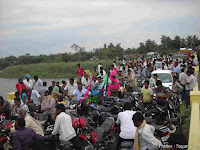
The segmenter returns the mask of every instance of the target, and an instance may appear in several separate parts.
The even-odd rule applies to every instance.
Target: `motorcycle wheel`
[[[176,127],[174,125],[170,125],[172,126],[169,128],[169,133],[175,133],[176,131]]]

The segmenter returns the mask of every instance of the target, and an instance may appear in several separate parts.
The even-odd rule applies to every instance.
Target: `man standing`
[[[134,150],[155,150],[159,149],[162,145],[160,141],[156,138],[154,136],[155,127],[145,123],[147,122],[144,119],[143,115],[140,113],[138,112],[134,114],[132,119],[134,123],[135,127],[137,127],[136,133],[135,135],[134,146]]]
[[[28,128],[25,127],[26,123],[25,125],[25,120],[22,118],[17,118],[15,122],[15,129],[17,130],[13,135],[14,146],[14,150],[17,150],[28,149],[28,147],[30,143],[32,140],[33,139],[38,139],[43,140],[46,138],[35,133],[36,132],[32,129]]]
[[[18,80],[18,84],[17,82],[16,87],[17,91],[21,92],[20,93],[21,96],[22,94],[22,89],[26,89],[26,87],[24,83],[23,82],[23,78],[19,78]]]
[[[57,115],[54,126],[54,131],[53,129],[52,135],[48,136],[50,137],[54,137],[52,136],[59,134],[59,141],[60,139],[61,143],[63,143],[67,141],[73,142],[72,143],[74,146],[76,150],[81,150],[83,149],[80,142],[79,141],[77,135],[76,137],[76,133],[72,125],[72,121],[71,117],[67,114],[65,112],[65,108],[63,104],[58,104],[56,107],[56,111]]]
[[[153,99],[153,91],[150,87],[149,89],[149,82],[150,81],[146,80],[145,79],[144,86],[141,90],[140,101],[138,102],[142,103],[143,101],[144,105],[151,104]]]
[[[78,80],[80,83],[82,76],[83,78],[84,73],[84,69],[80,66],[80,63],[77,64],[78,70],[77,68],[78,74]]]
[[[169,91],[167,87],[166,89],[166,87],[162,85],[162,81],[158,80],[157,81],[156,83],[157,87],[156,92],[157,104],[160,105],[164,106],[167,98],[169,98]]]
[[[31,88],[31,90],[33,86],[33,82],[30,78],[32,77],[28,74],[26,74],[25,78],[27,78],[23,81],[26,87],[27,88]]]
[[[45,94],[45,92],[48,90],[47,85],[47,81],[46,83],[44,80],[43,85],[40,89],[39,95],[40,94],[43,101],[45,97],[44,98]]]
[[[135,73],[132,73],[130,69],[129,68],[128,73],[127,72],[125,76],[128,80],[128,85],[130,86],[131,90],[132,92],[134,88],[135,89],[137,86],[137,82]]]
[[[192,74],[191,70],[188,70],[187,73],[188,76],[187,76],[185,88],[185,95],[186,109],[190,104],[190,91],[192,91],[194,86],[195,86],[196,82],[196,80],[194,76]]]
[[[152,90],[156,89],[156,82],[151,76],[151,74],[150,71],[147,75],[146,80],[150,81],[149,82],[149,86]]]
[[[142,66],[141,65],[139,72],[138,73],[139,77],[145,78],[146,76],[145,68],[144,70]]]
[[[78,88],[78,86],[75,82],[74,84],[74,78],[70,78],[69,81],[69,82],[65,87],[63,93],[63,97],[68,96],[68,97],[72,96],[73,92]]]
[[[117,148],[119,149],[120,146],[122,141],[127,140],[127,139],[130,140],[134,141],[136,129],[136,126],[135,128],[132,120],[133,115],[137,112],[133,111],[131,111],[131,104],[129,103],[125,103],[124,106],[124,112],[120,112],[118,115],[118,117],[116,123],[119,124],[120,124],[120,131],[118,144]]]
[[[55,91],[59,93],[59,87],[57,87],[55,81],[52,81],[53,92],[54,91]]]
[[[179,74],[180,71],[178,66],[178,62],[175,62],[175,65],[172,70],[173,73]]]
[[[185,86],[187,78],[187,76],[184,71],[184,67],[183,69],[182,67],[181,72],[179,75],[179,80],[181,84],[181,85],[183,88],[181,92],[182,98],[185,99]]]
[[[100,69],[102,66],[101,62],[100,64],[99,62],[98,69],[98,73],[100,73]]]
[[[173,76],[172,90],[172,92],[178,95],[180,94],[180,93],[183,89],[183,88],[177,80],[177,76]]]
[[[42,81],[39,79],[37,75],[34,76],[35,81],[33,85],[33,89],[37,91],[39,94],[40,90],[41,86],[42,88]]]
[[[86,78],[83,82],[82,80],[83,87],[87,89],[90,83],[90,80],[88,75],[86,74],[85,78]]]

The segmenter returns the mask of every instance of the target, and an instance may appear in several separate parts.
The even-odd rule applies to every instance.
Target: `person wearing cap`
[[[26,88],[28,87],[32,89],[33,85],[33,81],[31,80],[31,76],[28,74],[26,74],[25,77],[26,79],[22,82],[25,84]]]

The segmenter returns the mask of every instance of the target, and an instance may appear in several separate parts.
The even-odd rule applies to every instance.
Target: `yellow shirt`
[[[153,91],[149,88],[148,89],[142,88],[143,100],[143,102],[147,102],[151,99],[151,95],[153,95]]]

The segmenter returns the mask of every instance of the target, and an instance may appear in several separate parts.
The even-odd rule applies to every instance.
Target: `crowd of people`
[[[160,70],[171,70],[173,75],[172,92],[181,96],[184,101],[185,99],[186,108],[190,106],[190,93],[197,81],[197,76],[193,67],[198,65],[198,61],[192,56],[187,60],[179,61],[177,58],[174,62],[171,56],[159,56],[161,55],[144,60],[141,56],[137,60],[131,59],[128,63],[125,58],[123,59],[120,58],[117,65],[116,61],[109,65],[109,68],[104,68],[101,62],[92,72],[92,78],[90,78],[90,74],[84,71],[80,64],[77,64],[78,79],[69,78],[69,81],[62,81],[62,85],[58,82],[52,81],[52,85],[48,87],[47,82],[43,81],[36,75],[35,75],[32,80],[29,74],[25,75],[25,79],[19,78],[16,87],[15,98],[10,103],[1,96],[0,97],[0,114],[5,113],[8,119],[16,119],[15,124],[12,128],[9,128],[10,132],[14,132],[14,149],[18,150],[29,145],[35,145],[30,143],[33,138],[43,140],[49,138],[59,133],[59,139],[62,141],[70,141],[75,145],[76,149],[81,149],[81,145],[77,144],[77,136],[72,126],[71,117],[64,110],[70,106],[58,103],[69,99],[71,104],[77,104],[84,96],[92,80],[93,88],[96,89],[100,86],[107,73],[108,75],[113,71],[113,67],[117,69],[117,73],[114,77],[119,83],[119,87],[116,89],[110,88],[111,95],[109,96],[124,98],[125,93],[124,88],[133,91],[138,88],[137,79],[141,78],[144,86],[141,89],[139,102],[145,105],[151,105],[153,100],[153,94],[156,93],[156,100],[159,105],[165,105],[166,98],[169,98],[169,88],[164,86],[156,73],[152,76],[153,71],[158,69],[156,65],[157,61],[162,63]],[[124,112],[119,113],[117,121],[120,126],[121,131],[119,135],[120,139],[118,145],[125,139],[130,139],[134,140],[134,150],[143,149],[155,149],[161,146],[161,143],[153,135],[153,128],[145,122],[142,114],[131,111],[129,106],[125,105]],[[44,133],[41,125],[29,114],[37,108],[40,113],[57,115],[52,135],[44,137]],[[100,102],[104,100],[103,89],[101,89],[98,95]],[[108,78],[107,86],[110,84],[117,84]],[[87,94],[88,100],[92,95],[91,91]]]

